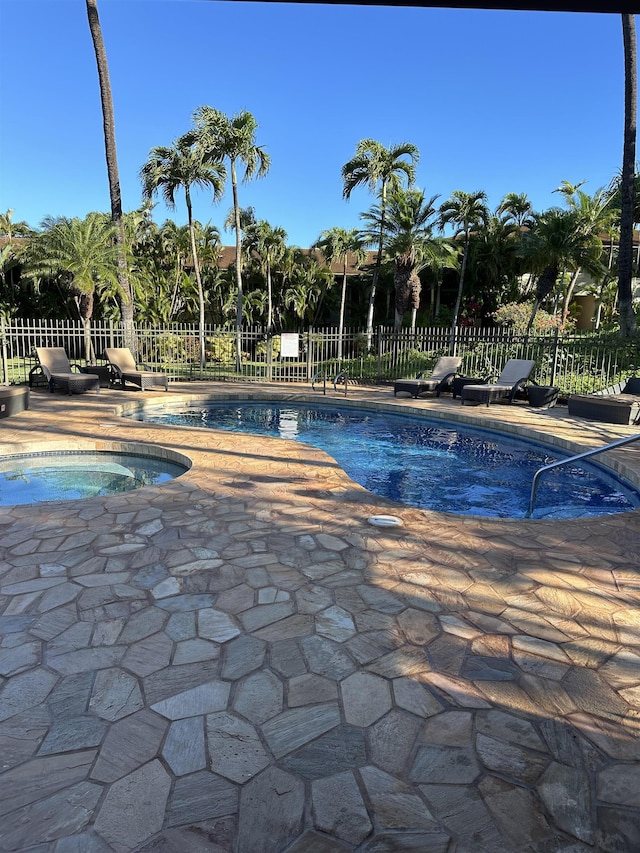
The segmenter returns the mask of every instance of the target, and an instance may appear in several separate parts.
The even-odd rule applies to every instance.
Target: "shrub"
[[[268,340],[264,340],[259,342],[258,342],[255,348],[255,356],[257,360],[266,360]],[[281,339],[279,335],[271,337],[272,354],[272,358],[275,359],[279,357],[281,349]]]
[[[502,306],[491,315],[498,325],[504,325],[512,327],[517,332],[525,332],[533,309],[533,302],[518,303],[514,302]],[[561,318],[538,308],[532,328],[532,332],[543,332],[562,327]]]
[[[235,336],[231,333],[214,337],[206,340],[206,352],[207,360],[213,362],[223,364],[233,362],[235,355]]]

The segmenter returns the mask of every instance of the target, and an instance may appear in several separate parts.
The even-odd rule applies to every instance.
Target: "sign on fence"
[[[281,346],[280,353],[281,357],[299,358],[300,348],[300,335],[297,333],[283,333],[281,336]]]

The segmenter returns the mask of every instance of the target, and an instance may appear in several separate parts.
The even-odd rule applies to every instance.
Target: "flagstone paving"
[[[192,459],[193,468],[170,483],[105,498],[0,508],[0,850],[51,853],[347,853],[638,853],[640,842],[640,511],[598,519],[529,521],[458,517],[405,508],[377,498],[350,481],[333,460],[314,448],[278,440],[118,420],[118,406],[206,395],[261,395],[263,387],[192,383],[163,393],[106,391],[74,397],[34,391],[30,410],[0,421],[0,451],[7,453],[57,446],[111,448],[119,443],[170,448]],[[567,418],[562,408],[540,412],[524,406],[461,407],[451,400],[395,400],[389,388],[349,390],[349,402],[418,410],[519,431],[535,429],[562,443],[590,447],[635,430]],[[640,481],[640,447],[615,453],[615,465]],[[375,528],[367,519],[383,513],[401,517],[402,528]],[[312,395],[307,386],[277,387],[280,396]]]

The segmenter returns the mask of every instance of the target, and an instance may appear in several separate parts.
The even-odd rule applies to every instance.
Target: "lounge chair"
[[[495,400],[506,399],[511,403],[515,396],[516,392],[522,389],[528,380],[535,366],[535,360],[509,359],[495,382],[481,385],[469,384],[461,389],[461,405],[468,401],[484,403],[488,406]]]
[[[168,388],[168,378],[166,374],[150,370],[147,365],[141,365],[145,370],[140,370],[129,348],[105,348],[105,355],[111,367],[111,375],[110,388],[118,381],[123,391],[127,383],[137,386],[142,391],[152,388],[163,387],[166,392]]]
[[[48,383],[50,392],[53,393],[55,387],[59,387],[70,395],[74,393],[81,393],[90,390],[100,391],[100,377],[95,374],[82,372],[78,365],[70,363],[67,355],[64,349],[60,347],[36,347],[36,352],[40,367]]]
[[[401,379],[394,382],[394,397],[400,391],[409,393],[415,398],[426,391],[434,392],[437,398],[455,376],[462,363],[462,357],[440,357],[429,376],[424,378],[421,372],[415,379]]]
[[[640,377],[632,377],[623,385],[614,386],[614,388],[588,395],[571,395],[568,400],[568,412],[570,416],[580,417],[603,422],[630,425],[640,422]]]

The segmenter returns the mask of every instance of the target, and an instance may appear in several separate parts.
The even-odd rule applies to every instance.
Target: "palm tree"
[[[623,337],[630,337],[638,332],[633,306],[632,276],[633,256],[633,231],[635,199],[635,182],[634,178],[636,141],[637,109],[637,64],[635,19],[633,14],[622,14],[622,25],[624,49],[625,81],[625,108],[623,162],[620,183],[621,206],[619,254],[618,259],[618,303],[620,319],[620,332]]]
[[[214,202],[223,195],[226,171],[222,163],[209,156],[193,138],[191,134],[185,134],[177,139],[171,147],[155,147],[151,149],[147,161],[139,171],[143,187],[143,198],[150,200],[157,191],[161,191],[166,204],[171,209],[175,208],[175,193],[180,188],[184,189],[192,256],[198,291],[199,317],[200,365],[201,373],[205,364],[205,301],[193,219],[191,191],[193,187],[212,189]]]
[[[576,227],[584,242],[584,248],[591,247],[594,252],[598,251],[602,252],[603,246],[600,235],[609,230],[617,213],[612,205],[612,196],[606,189],[600,189],[592,196],[579,189],[580,184],[574,187],[564,180],[561,191],[565,197],[569,207],[576,215]],[[577,265],[565,292],[562,311],[562,325],[566,320],[570,302],[578,277],[581,271],[581,266]],[[605,272],[604,267],[598,271],[597,280],[601,279]]]
[[[338,346],[337,360],[342,360],[343,351],[344,321],[346,300],[348,260],[350,256],[356,268],[363,263],[366,256],[365,245],[362,236],[357,229],[346,230],[342,228],[335,227],[323,231],[313,247],[320,250],[329,266],[333,263],[340,263],[342,267],[342,282],[339,317]]]
[[[443,240],[434,237],[432,231],[436,212],[435,205],[438,195],[426,200],[423,191],[397,188],[389,193],[386,219],[385,254],[394,261],[395,329],[401,328],[404,315],[408,308],[412,309],[411,326],[415,330],[416,318],[420,303],[421,287],[419,272],[428,267],[436,270],[450,263],[455,251]],[[379,206],[375,206],[361,217],[370,223],[371,229],[376,231],[382,214]]]
[[[527,333],[531,330],[538,309],[542,303],[554,290],[558,277],[562,271],[574,271],[580,266],[597,278],[602,273],[601,255],[603,246],[582,233],[579,214],[574,210],[562,210],[558,208],[551,208],[536,217],[535,225],[531,231],[524,234],[521,246],[521,254],[530,271],[539,274],[536,284],[535,301],[527,329]]]
[[[519,251],[523,231],[512,214],[506,212],[501,203],[494,214],[490,215],[484,227],[479,232],[474,232],[470,247],[469,271],[473,271],[473,281],[474,293],[480,294],[484,312],[489,313],[497,309],[499,305],[513,301],[519,297],[521,281],[521,262]],[[531,228],[532,219],[527,216],[525,229]]]
[[[374,139],[363,139],[358,143],[354,157],[342,167],[343,189],[343,197],[348,200],[356,186],[366,185],[373,194],[379,188],[379,204],[381,213],[379,227],[376,263],[373,274],[367,316],[367,340],[370,347],[373,330],[374,308],[377,284],[382,260],[385,231],[385,219],[388,190],[401,186],[402,177],[406,178],[407,187],[411,187],[415,179],[415,172],[419,157],[418,147],[410,143],[404,143],[387,148]]]
[[[16,286],[19,279],[17,272],[24,247],[15,242],[15,237],[30,237],[35,233],[25,221],[13,222],[14,209],[10,209],[0,215],[0,236],[6,239],[0,250],[0,269],[1,273],[0,284],[0,300],[4,303],[0,305],[0,311],[15,309],[16,303]]]
[[[170,321],[176,318],[183,303],[184,286],[188,285],[189,279],[186,270],[187,263],[192,254],[191,243],[191,236],[189,226],[179,226],[172,220],[166,220],[160,228],[159,234],[161,250],[166,260],[167,272],[171,271],[171,292],[166,320]]]
[[[505,195],[496,210],[496,215],[505,217],[506,222],[513,221],[518,228],[522,228],[530,224],[531,216],[533,211],[530,201],[525,193],[518,194],[512,192]]]
[[[87,16],[96,58],[102,108],[104,136],[107,170],[110,194],[111,218],[114,226],[115,242],[117,249],[117,262],[121,316],[123,324],[125,344],[135,352],[135,342],[133,328],[133,294],[128,275],[126,242],[118,168],[113,104],[106,52],[102,35],[97,6],[97,0],[86,0]]]
[[[314,320],[314,314],[326,290],[330,287],[334,280],[333,273],[325,266],[320,264],[317,259],[304,253],[299,248],[288,248],[285,256],[286,274],[286,286],[283,299],[285,307],[292,309],[296,319],[310,323]]]
[[[460,310],[467,262],[468,258],[470,238],[472,230],[485,225],[489,216],[486,193],[482,191],[468,193],[458,190],[453,192],[449,200],[440,207],[439,216],[440,226],[443,230],[448,223],[454,226],[454,239],[463,237],[463,251],[457,295],[452,319],[451,334],[451,350],[454,355],[455,334]]]
[[[237,166],[239,162],[244,165],[243,183],[266,175],[270,165],[270,157],[263,147],[256,145],[255,134],[258,124],[251,113],[244,111],[230,118],[220,111],[208,106],[201,106],[195,111],[193,119],[196,124],[196,138],[207,156],[221,160],[225,158],[229,159],[235,221],[236,245],[236,274],[237,296],[236,325],[236,371],[241,372],[241,341],[243,286],[242,279],[242,234],[237,184]]]
[[[29,274],[42,278],[60,278],[73,295],[79,316],[83,323],[86,361],[92,364],[95,360],[91,340],[90,322],[93,315],[94,301],[96,290],[108,287],[117,289],[120,285],[112,223],[102,214],[92,213],[82,220],[78,218],[46,218],[43,223],[43,230],[31,241],[26,269]]]
[[[260,220],[248,229],[246,238],[247,248],[260,260],[267,287],[267,317],[266,332],[268,337],[272,336],[273,324],[273,295],[272,278],[273,266],[283,258],[286,248],[287,233],[282,227],[272,227],[266,220]]]

